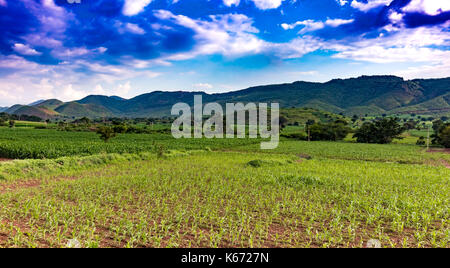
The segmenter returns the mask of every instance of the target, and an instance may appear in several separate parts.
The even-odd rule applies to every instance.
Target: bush
[[[325,124],[319,123],[314,124],[309,127],[311,141],[337,141],[342,140],[349,134],[351,130],[346,121],[341,120],[337,120],[336,122],[330,123]]]
[[[99,134],[101,139],[106,142],[107,142],[112,138],[114,138],[117,134],[115,133],[113,128],[109,127],[102,126],[104,127],[100,127],[97,131],[97,134]]]
[[[298,132],[300,133],[294,133],[282,134],[281,136],[289,139],[302,140],[307,140],[307,135],[304,133],[302,132]]]
[[[356,138],[358,143],[366,143],[387,144],[391,143],[395,139],[403,139],[399,136],[404,132],[404,129],[399,123],[397,118],[384,118],[378,120],[374,122],[367,122],[362,125],[360,129],[357,130],[353,137]]]
[[[450,123],[445,123],[447,124],[442,124],[437,131],[433,136],[434,138],[433,142],[436,144],[438,144],[443,146],[446,148],[450,148]]]
[[[422,146],[426,145],[425,137],[421,136],[418,140],[416,144],[420,146]]]

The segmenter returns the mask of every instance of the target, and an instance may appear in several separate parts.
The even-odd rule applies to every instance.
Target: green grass
[[[424,148],[406,143],[389,145],[359,144],[352,142],[308,142],[283,139],[276,150],[264,151],[259,150],[260,140],[236,139],[206,140],[185,139],[177,140],[166,134],[122,134],[108,143],[102,142],[94,132],[66,132],[25,128],[0,128],[0,158],[38,158],[0,163],[0,247],[65,247],[70,239],[78,239],[84,247],[364,247],[369,239],[379,239],[384,247],[449,247],[450,170],[444,166],[450,164],[450,155],[443,153],[427,153]],[[408,138],[418,138],[411,132]]]
[[[90,132],[71,132],[59,131],[51,129],[12,129],[0,127],[0,157],[14,159],[34,159],[57,158],[65,156],[84,155],[90,155],[102,153],[135,153],[153,151],[162,146],[166,149],[176,149],[189,150],[210,148],[213,149],[230,148],[242,145],[260,143],[260,140],[250,139],[186,139],[176,140],[169,134],[119,134],[118,137],[112,139],[107,143],[103,142],[96,133]]]
[[[446,160],[450,160],[450,155],[443,153],[429,153],[425,152],[425,148],[416,145],[394,144],[385,145],[373,144],[363,144],[347,142],[316,142],[298,141],[286,140],[281,142],[278,148],[267,152],[267,153],[286,154],[306,154],[314,157],[334,159],[349,160],[377,161],[382,162],[392,162],[418,164],[428,163],[442,159]],[[246,145],[236,148],[236,150],[243,151],[259,151],[258,145]]]
[[[78,239],[84,247],[364,247],[368,239],[379,239],[384,247],[448,247],[449,235],[449,170],[443,167],[328,159],[300,160],[292,155],[254,153],[200,152],[188,155],[159,158],[150,155],[129,157],[116,155],[93,165],[94,156],[88,161],[83,158],[69,158],[67,168],[53,167],[48,163],[59,160],[34,160],[34,166],[44,163],[42,167],[14,175],[0,183],[4,190],[0,195],[0,245],[6,247],[65,247],[69,239]],[[86,167],[72,168],[72,162],[85,161],[91,164]],[[24,161],[19,161],[9,166],[22,165]],[[256,160],[260,165],[248,164]]]

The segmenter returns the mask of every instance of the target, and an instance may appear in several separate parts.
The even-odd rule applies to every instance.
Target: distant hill
[[[83,117],[98,118],[115,116],[112,112],[103,106],[92,104],[81,104],[77,102],[69,102],[71,103],[66,103],[56,108],[55,111],[59,113],[60,115],[65,116],[77,118]]]
[[[44,119],[49,119],[53,118],[58,115],[58,113],[52,110],[46,109],[46,108],[30,106],[23,106],[14,111],[14,114],[19,115],[37,116],[38,117]]]
[[[45,108],[53,110],[60,106],[64,104],[65,103],[61,101],[56,99],[52,99],[48,100],[42,101],[32,106],[38,107]]]
[[[26,106],[23,105],[14,105],[10,107],[5,110],[5,112],[9,114],[13,114],[19,109]]]
[[[46,100],[39,100],[37,101],[36,101],[27,105],[28,106],[34,106],[38,105]]]
[[[0,107],[0,113],[6,111],[8,108],[9,107]]]
[[[183,102],[193,105],[194,95],[202,94],[204,103],[211,102],[218,102],[222,104],[230,102],[279,102],[282,108],[301,107],[308,107],[335,113],[342,113],[346,115],[374,115],[403,113],[432,114],[450,114],[450,78],[436,79],[419,79],[406,81],[402,78],[394,76],[363,76],[358,78],[344,79],[335,79],[325,83],[301,82],[253,87],[238,91],[218,94],[207,94],[203,92],[166,92],[158,91],[141,95],[130,99],[125,99],[115,96],[110,97],[97,95],[93,95],[77,101],[66,103],[56,100],[39,101],[34,107],[43,108],[55,111],[57,116],[76,117],[103,117],[107,116],[128,117],[157,117],[168,116],[173,105],[179,102]],[[18,105],[8,108],[7,113],[14,113],[23,106]]]

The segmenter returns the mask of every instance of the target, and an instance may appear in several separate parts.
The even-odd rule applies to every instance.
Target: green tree
[[[9,126],[10,128],[14,128],[16,123],[14,120],[9,120]]]
[[[313,141],[337,141],[342,140],[350,133],[351,129],[346,121],[342,120],[337,120],[337,121],[330,123],[325,124],[319,123],[314,124],[309,127],[310,135],[310,139]]]
[[[416,145],[417,143],[417,145],[422,146],[426,145],[426,142],[425,137],[421,136],[417,141]]]
[[[445,126],[447,127],[443,127],[439,134],[439,139],[440,145],[444,146],[446,148],[450,148],[450,125]]]
[[[98,134],[100,135],[100,139],[101,139],[105,142],[107,142],[112,138],[116,137],[117,134],[115,133],[113,128],[105,126],[101,126],[103,127],[98,128],[97,133]]]
[[[404,132],[404,129],[399,123],[397,118],[385,118],[372,122],[367,122],[362,125],[356,132],[354,136],[359,143],[371,143],[386,144],[390,143],[395,139],[403,139],[399,136]]]

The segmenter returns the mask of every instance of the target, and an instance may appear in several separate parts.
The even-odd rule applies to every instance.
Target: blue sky
[[[274,83],[283,83],[301,80],[320,81],[364,75],[387,74],[397,75],[408,78],[450,77],[450,1],[446,0],[78,0],[27,0],[0,0],[0,106],[31,102],[38,99],[58,98],[65,101],[79,99],[89,94],[118,95],[127,98],[155,90],[175,91],[180,90],[218,92],[242,89],[250,86]]]

